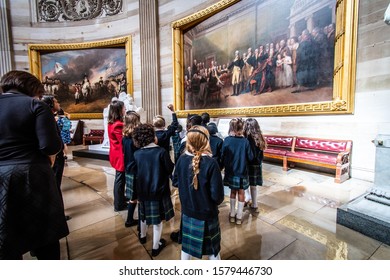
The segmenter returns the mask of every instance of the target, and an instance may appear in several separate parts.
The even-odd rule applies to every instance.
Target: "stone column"
[[[332,23],[335,23],[336,21],[336,5],[331,5],[329,8],[331,9],[332,17]]]
[[[297,24],[293,23],[291,25],[290,23],[289,30],[290,28],[290,32],[289,36],[290,38],[294,36],[297,36],[296,25]]]
[[[10,35],[8,21],[7,4],[7,0],[0,0],[0,59],[0,77],[12,69],[12,59],[10,40]]]
[[[158,29],[159,25],[158,20],[158,4],[156,0],[139,0],[140,37],[141,70],[141,82],[142,106],[146,112],[146,119],[149,123],[155,115],[160,114],[161,102],[161,97],[159,71],[159,61],[158,38],[159,38]]]

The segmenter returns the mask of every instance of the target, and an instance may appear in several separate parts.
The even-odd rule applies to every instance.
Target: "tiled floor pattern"
[[[335,184],[333,175],[305,170],[294,169],[283,173],[281,165],[264,163],[263,168],[264,185],[258,188],[259,214],[252,213],[247,209],[241,227],[228,222],[229,206],[228,195],[220,207],[220,222],[222,233],[221,259],[282,260],[364,260],[368,259],[379,260],[390,260],[390,247],[382,243],[336,223],[336,211],[337,207],[364,193],[373,183],[352,179],[340,184]],[[138,242],[136,227],[127,228],[123,225],[128,211],[114,212],[112,191],[115,172],[107,161],[70,156],[65,169],[62,188],[66,211],[73,218],[67,222],[71,233],[61,241],[62,259],[111,260],[150,260],[152,245],[152,227],[149,227],[147,243],[143,245]],[[171,232],[178,229],[180,221],[180,204],[177,191],[172,189],[172,198],[175,208],[175,218],[164,223],[162,238],[167,239],[167,246],[156,258],[162,260],[175,260],[180,258],[181,246],[171,241],[169,237]],[[27,253],[25,259],[31,258]],[[227,188],[225,194],[230,194]]]

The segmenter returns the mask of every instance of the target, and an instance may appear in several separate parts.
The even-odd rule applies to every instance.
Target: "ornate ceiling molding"
[[[88,20],[100,17],[105,17],[119,14],[122,10],[123,0],[39,0],[38,5],[38,22],[62,22],[73,21]]]

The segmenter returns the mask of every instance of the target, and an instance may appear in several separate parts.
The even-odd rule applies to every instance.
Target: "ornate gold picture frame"
[[[29,44],[28,51],[30,66],[30,71],[44,83],[46,94],[56,96],[63,110],[69,114],[71,119],[98,119],[103,118],[103,110],[110,102],[113,97],[117,97],[122,92],[133,95],[131,40],[131,36],[128,36],[119,38],[107,40],[81,43],[63,44]]]
[[[173,75],[174,101],[180,117],[185,117],[189,114],[207,112],[213,117],[234,116],[287,116],[333,114],[352,114],[354,110],[356,63],[356,49],[359,1],[333,0],[315,1],[286,0],[280,1],[258,0],[223,0],[203,10],[172,23]],[[293,83],[275,85],[276,69],[272,70],[274,76],[273,87],[267,87],[268,74],[264,70],[267,66],[258,62],[246,80],[240,78],[235,89],[233,84],[234,54],[238,49],[240,58],[250,48],[255,49],[260,45],[269,49],[268,43],[279,43],[284,34],[288,39],[294,36],[301,43],[301,30],[308,29],[313,36],[315,27],[330,38],[328,24],[335,26],[332,50],[325,58],[324,62],[334,61],[328,70],[324,63],[318,62],[317,82],[312,86],[300,86],[295,75]],[[197,90],[193,89],[188,77],[193,75],[192,67],[194,58],[198,60],[198,76],[203,75],[204,87],[195,84]],[[288,51],[281,54],[280,61],[289,61]],[[261,78],[254,78],[256,67],[264,73]],[[278,21],[289,21],[283,25],[274,25],[273,17],[277,17]],[[216,74],[213,63],[223,71]],[[228,77],[223,80],[222,74],[224,69]],[[290,66],[296,76],[296,71],[290,61]],[[199,69],[206,69],[205,74],[199,73]],[[214,84],[210,85],[210,79],[214,79]],[[276,68],[276,55],[273,62]],[[230,62],[231,68],[227,68]]]

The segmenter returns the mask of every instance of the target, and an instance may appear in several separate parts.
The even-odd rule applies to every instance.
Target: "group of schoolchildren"
[[[157,257],[166,245],[166,240],[161,238],[164,220],[168,221],[175,216],[171,196],[170,182],[178,189],[182,212],[179,232],[171,233],[171,239],[182,244],[181,259],[188,260],[192,257],[201,258],[205,255],[210,259],[220,259],[220,250],[221,234],[218,216],[219,212],[218,207],[224,200],[224,185],[231,189],[229,222],[241,225],[245,204],[252,200],[248,205],[253,212],[257,212],[257,186],[262,186],[262,166],[263,154],[266,144],[257,120],[253,118],[245,119],[237,118],[231,119],[228,135],[225,139],[218,137],[218,129],[214,123],[209,123],[211,117],[206,113],[199,115],[189,115],[187,119],[186,134],[183,138],[183,133],[172,104],[167,106],[172,112],[172,122],[167,128],[165,118],[159,115],[153,119],[153,124],[141,123],[139,115],[134,111],[125,112],[124,102],[117,100],[110,104],[108,123],[108,134],[110,142],[110,162],[116,171],[114,185],[114,211],[128,210],[125,227],[138,226],[138,237],[141,244],[146,244],[148,225],[153,225],[153,239],[152,256]],[[174,163],[170,156],[170,145],[171,141],[174,153]],[[138,220],[134,219],[134,212],[138,204]]]

